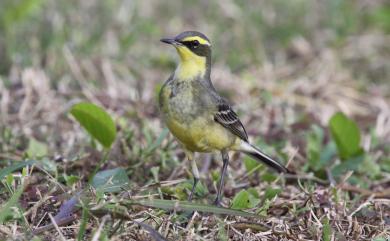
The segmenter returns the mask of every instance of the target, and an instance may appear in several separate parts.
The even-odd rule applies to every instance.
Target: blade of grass
[[[150,235],[154,240],[159,241],[166,241],[166,240],[159,232],[149,225],[146,224],[141,222],[140,222],[135,221],[133,222],[137,224],[149,232]]]
[[[36,161],[32,160],[24,162],[18,162],[12,165],[7,167],[0,170],[0,180],[2,179],[9,174],[24,167],[28,165],[32,165],[36,163]]]
[[[107,149],[103,151],[105,152],[104,153],[102,158],[99,162],[97,166],[95,167],[94,171],[90,174],[88,183],[91,184],[92,184],[93,178],[94,178],[96,174],[103,165],[107,161],[109,153],[111,152],[109,151],[111,150]]]
[[[82,213],[80,228],[78,233],[77,240],[79,241],[83,240],[86,229],[87,222],[89,217],[89,213],[87,207],[86,208],[83,204]]]
[[[136,204],[140,205],[154,208],[158,208],[168,210],[182,211],[191,212],[198,211],[198,212],[218,214],[237,216],[248,217],[257,217],[257,215],[237,210],[214,206],[183,201],[167,200],[156,199],[152,200],[145,200],[131,201],[127,204]]]
[[[329,223],[329,220],[327,219],[325,219],[323,223],[323,235],[322,233],[323,239],[325,241],[331,241],[332,231],[332,229]]]
[[[154,150],[160,146],[162,142],[168,134],[169,132],[167,128],[165,128],[161,133],[155,142],[150,146],[149,146],[145,152],[145,157],[149,156]]]
[[[23,192],[24,188],[24,187],[22,184],[13,194],[6,204],[0,209],[0,224],[3,224],[6,219],[8,216],[12,211],[13,210],[11,210],[13,206],[16,206],[19,199]]]

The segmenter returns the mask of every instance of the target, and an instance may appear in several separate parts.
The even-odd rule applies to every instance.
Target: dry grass
[[[107,163],[101,168],[125,167],[132,183],[126,192],[116,195],[108,195],[98,203],[91,202],[90,217],[86,225],[87,239],[98,240],[108,236],[112,240],[151,240],[151,235],[134,221],[143,222],[151,226],[168,240],[369,240],[381,237],[390,239],[390,175],[382,166],[389,165],[390,123],[389,47],[390,39],[388,32],[375,26],[358,26],[355,32],[347,32],[355,26],[323,26],[328,18],[322,12],[325,4],[293,1],[304,5],[310,11],[304,16],[290,18],[305,30],[299,29],[284,41],[275,41],[285,35],[273,35],[272,28],[282,31],[293,28],[275,16],[284,16],[288,8],[281,3],[252,2],[254,8],[244,7],[233,1],[212,4],[202,1],[200,5],[210,7],[205,13],[197,11],[200,7],[190,1],[194,9],[183,4],[162,4],[157,1],[108,3],[104,4],[94,1],[79,2],[74,10],[68,5],[47,1],[40,7],[49,11],[41,18],[33,16],[30,32],[28,22],[14,25],[20,32],[8,30],[9,37],[5,46],[11,46],[9,38],[32,36],[28,41],[26,61],[20,59],[24,50],[12,50],[8,72],[0,75],[0,151],[1,168],[9,165],[8,159],[17,161],[34,158],[28,154],[32,139],[39,142],[46,149],[42,164],[30,169],[26,178],[14,171],[14,186],[0,190],[0,203],[5,203],[23,180],[25,189],[19,201],[21,209],[15,209],[15,217],[0,226],[0,239],[29,240],[35,228],[50,225],[61,204],[73,194],[86,187],[88,177],[102,157],[102,152],[82,129],[68,114],[69,108],[79,100],[87,100],[102,106],[114,117],[118,128],[118,136]],[[269,187],[283,189],[280,194],[268,201],[261,198],[261,203],[248,212],[261,212],[258,218],[229,217],[196,213],[190,220],[180,221],[179,214],[139,206],[126,208],[122,216],[111,212],[98,212],[99,208],[109,203],[117,204],[121,198],[161,197],[162,181],[168,181],[162,194],[165,199],[177,199],[180,185],[189,178],[189,166],[176,142],[169,135],[159,148],[146,155],[145,151],[162,131],[156,101],[157,89],[173,69],[174,51],[157,43],[159,38],[185,29],[198,29],[209,34],[216,49],[212,75],[216,88],[233,102],[251,138],[265,148],[267,152],[286,161],[291,169],[297,171],[299,179],[282,177],[272,181],[260,181],[269,172],[264,169],[249,176],[242,162],[242,156],[235,155],[229,168],[225,192],[224,205],[228,207],[235,194],[242,190],[253,186],[262,198]],[[335,179],[329,172],[324,182],[318,182],[312,170],[307,167],[307,136],[313,123],[326,130],[330,116],[339,110],[357,121],[363,135],[362,145],[379,171],[373,178],[367,170],[358,169]],[[81,211],[77,211],[62,225],[54,225],[39,234],[42,240],[59,240],[76,239],[82,220]],[[197,202],[209,203],[216,191],[212,173],[218,171],[221,165],[219,155],[198,155],[198,164],[201,168],[202,182],[210,192],[206,197],[198,197]],[[358,13],[386,6],[384,1],[360,1],[353,4]],[[51,44],[43,46],[41,36],[49,25],[54,35],[65,29],[66,37],[58,38],[51,36]],[[333,28],[345,28],[349,30],[343,35],[337,36]],[[262,13],[263,25],[256,23],[256,9]],[[80,177],[74,184],[67,183],[64,176]],[[157,181],[150,169],[159,167]],[[359,14],[355,22],[361,22]]]

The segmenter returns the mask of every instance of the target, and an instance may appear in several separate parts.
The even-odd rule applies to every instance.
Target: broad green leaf
[[[245,190],[242,190],[238,193],[237,193],[233,199],[231,208],[234,209],[246,209],[255,207],[260,201],[260,199],[256,198],[254,195],[249,192]]]
[[[33,138],[30,138],[29,141],[27,152],[28,156],[33,158],[37,158],[47,156],[48,150],[47,145],[44,143],[40,142]]]
[[[70,112],[82,126],[86,129],[88,133],[96,139],[102,145],[106,148],[110,148],[114,141],[116,137],[116,127],[114,122],[108,113],[100,107],[97,106],[91,103],[83,102],[74,105]]]
[[[188,198],[188,194],[191,190],[193,185],[193,180],[189,181],[187,181],[180,184],[176,186],[174,196],[181,200],[187,200]],[[208,192],[208,190],[206,186],[205,187],[201,181],[199,181],[195,188],[194,195],[198,197],[204,197]]]
[[[114,168],[116,169],[107,170],[96,173],[92,180],[92,185],[94,188],[102,190],[104,192],[118,192],[123,190],[123,188],[129,185],[130,181],[126,173],[125,169],[121,168]]]
[[[333,167],[332,172],[332,174],[336,177],[337,177],[344,173],[348,171],[353,171],[358,170],[359,166],[363,161],[364,160],[364,156],[363,155],[359,155],[361,156],[353,157]]]
[[[196,211],[204,213],[222,214],[227,215],[247,217],[256,217],[255,214],[245,212],[237,210],[220,207],[213,206],[209,205],[193,203],[194,202],[181,201],[169,200],[154,199],[150,200],[146,200],[130,201],[127,204],[132,205],[136,204],[150,207],[163,209],[168,210],[191,212]]]
[[[250,188],[246,190],[248,191],[247,192],[251,195],[256,198],[260,198],[260,197],[256,189],[254,188]]]
[[[6,176],[11,173],[24,167],[28,165],[32,165],[36,163],[36,161],[32,160],[24,162],[17,162],[13,164],[12,165],[7,167],[0,170],[0,180],[1,180]]]
[[[329,127],[333,138],[336,143],[340,158],[343,160],[346,160],[362,153],[362,149],[360,146],[360,131],[356,123],[340,112],[338,112],[332,116],[329,122]]]
[[[320,155],[320,161],[319,163],[321,168],[326,167],[335,155],[337,155],[337,148],[335,142],[331,141],[332,142],[328,142],[323,148]]]

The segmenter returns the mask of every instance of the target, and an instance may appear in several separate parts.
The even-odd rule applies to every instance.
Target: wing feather
[[[219,104],[218,105],[218,110],[216,114],[215,112],[214,119],[215,121],[219,123],[233,133],[243,140],[248,142],[248,137],[245,129],[238,116],[227,103],[221,103]]]

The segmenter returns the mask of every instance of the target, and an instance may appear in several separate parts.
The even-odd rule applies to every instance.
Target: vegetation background
[[[304,0],[244,1],[173,1],[89,0],[85,1],[25,0],[0,0],[0,239],[37,240],[91,239],[96,240],[176,240],[389,240],[390,234],[390,5],[387,0],[339,0],[317,1]],[[212,78],[217,89],[233,103],[252,140],[266,152],[286,164],[298,174],[292,178],[280,177],[248,158],[235,154],[228,170],[224,204],[230,210],[243,210],[256,216],[244,217],[238,212],[231,215],[215,215],[218,209],[207,206],[214,197],[221,164],[219,155],[199,155],[197,159],[202,172],[202,181],[193,205],[183,206],[184,211],[209,209],[209,214],[197,212],[190,220],[181,212],[167,212],[140,201],[161,198],[168,200],[186,200],[191,182],[189,167],[180,148],[160,122],[156,99],[159,88],[175,67],[177,60],[175,51],[159,42],[160,38],[173,36],[185,30],[197,30],[206,34],[213,43],[213,65]],[[91,102],[106,110],[115,122],[117,132],[114,144],[107,147],[74,115],[70,113],[72,106],[81,101]],[[96,170],[111,170],[121,189],[98,189],[102,186],[94,179],[94,188],[88,189],[88,182]],[[80,190],[86,200],[67,209],[63,204],[72,197],[80,197]],[[60,209],[66,213],[66,223],[58,215]],[[138,205],[130,205],[123,200],[131,200]],[[98,172],[99,177],[108,173]]]

